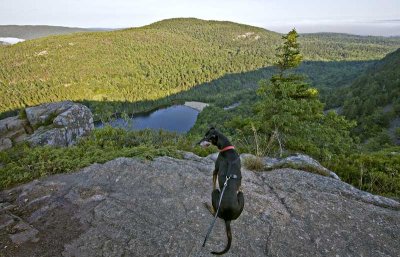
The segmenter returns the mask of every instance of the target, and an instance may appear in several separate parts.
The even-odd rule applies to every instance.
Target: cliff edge
[[[180,256],[212,256],[209,251],[223,249],[226,243],[225,227],[222,221],[218,220],[205,248],[201,245],[212,217],[204,207],[202,202],[210,202],[213,162],[211,157],[202,158],[190,153],[184,153],[184,159],[161,157],[148,161],[132,158],[119,158],[103,164],[95,164],[74,173],[50,176],[0,193],[0,256]],[[298,170],[282,169],[265,172],[254,172],[242,168],[243,176],[242,184],[245,196],[245,208],[238,220],[232,222],[233,240],[231,250],[224,256],[397,256],[400,251],[400,202],[363,192],[339,180]]]

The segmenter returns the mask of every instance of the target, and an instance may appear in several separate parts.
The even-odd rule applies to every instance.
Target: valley
[[[0,53],[0,112],[11,111],[25,106],[29,106],[51,101],[71,100],[80,101],[108,101],[133,102],[158,100],[190,89],[198,85],[209,83],[226,75],[245,73],[274,65],[274,51],[280,41],[280,34],[260,28],[229,22],[206,21],[195,19],[171,19],[154,23],[147,26],[108,32],[89,32],[41,38],[27,41],[17,45],[2,47]],[[305,60],[326,62],[369,61],[382,58],[388,53],[400,47],[400,39],[394,38],[350,36],[340,34],[304,35],[299,38]]]
[[[348,0],[326,1],[204,1],[194,0],[36,1],[2,0],[0,10],[0,256],[31,257],[154,256],[266,256],[270,257],[329,256],[399,256],[400,200],[400,0],[366,1]]]
[[[260,84],[267,84],[271,77],[279,71],[274,66],[276,61],[275,50],[282,42],[280,34],[260,28],[231,22],[211,21],[187,18],[165,20],[141,27],[112,31],[83,32],[39,38],[0,48],[0,118],[17,115],[22,107],[48,102],[71,100],[85,104],[91,109],[97,122],[126,127],[126,117],[139,117],[141,113],[153,113],[143,118],[160,122],[171,119],[166,116],[152,115],[165,112],[169,106],[181,106],[188,101],[196,101],[210,104],[200,113],[193,113],[189,115],[187,128],[181,121],[172,121],[175,131],[187,133],[178,137],[172,147],[196,152],[201,155],[206,153],[192,145],[210,126],[215,125],[237,142],[238,149],[255,154],[256,149],[248,144],[258,137],[266,142],[273,137],[269,133],[253,134],[252,129],[258,106],[261,100],[259,92]],[[396,121],[399,117],[398,104],[398,71],[392,67],[398,67],[400,37],[376,37],[329,33],[301,34],[298,39],[304,62],[292,71],[298,76],[304,76],[304,81],[319,91],[318,98],[324,105],[325,115],[334,122],[344,121],[343,138],[335,142],[336,133],[333,129],[329,136],[335,146],[317,148],[311,151],[306,148],[286,146],[285,153],[304,152],[319,158],[326,166],[334,170],[347,181],[363,189],[382,194],[397,195],[399,191],[396,181],[386,175],[378,179],[378,174],[398,170],[399,158],[389,154],[398,152],[398,130]],[[115,141],[122,130],[105,127],[98,135],[108,138],[110,132]],[[361,175],[364,180],[358,180],[360,164],[370,166],[370,172]],[[346,118],[329,114],[330,109],[339,110]],[[173,115],[186,119],[179,111]],[[389,166],[381,166],[389,160],[393,160]],[[278,154],[270,149],[269,155]],[[122,148],[115,153],[124,153]],[[79,168],[86,163],[78,163]],[[342,141],[348,137],[350,142]],[[368,184],[364,181],[376,181]]]

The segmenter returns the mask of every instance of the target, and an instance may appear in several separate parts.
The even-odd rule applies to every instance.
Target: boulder
[[[48,129],[44,127],[39,127],[35,132],[35,133],[28,137],[27,140],[32,146],[44,145],[59,146],[68,146],[68,143],[66,137],[66,129],[64,128],[54,128]]]
[[[43,112],[43,108],[38,108],[32,112],[33,110],[27,111],[27,117],[31,116],[31,120],[35,120],[36,124],[41,124],[37,121],[42,121],[52,117],[52,120],[46,121],[52,125],[39,127],[27,140],[32,146],[41,145],[64,146],[70,146],[76,142],[77,138],[88,135],[90,131],[94,129],[93,116],[89,108],[81,104],[69,102],[62,102],[54,105],[46,104],[47,108],[54,107],[52,111],[48,110]],[[37,114],[41,113],[41,115]]]
[[[34,146],[41,145],[68,146],[74,144],[78,138],[89,134],[94,127],[93,116],[90,110],[86,106],[69,101],[49,103],[27,108],[25,110],[27,119],[23,119],[16,116],[0,120],[0,151],[10,148],[16,143],[27,141]]]
[[[189,153],[183,155],[183,159],[160,157],[150,161],[133,158],[119,158],[103,164],[94,164],[77,172],[50,176],[0,193],[0,243],[0,256],[107,256],[211,256],[210,251],[221,251],[226,245],[225,227],[222,220],[218,219],[205,247],[201,247],[204,237],[213,218],[202,203],[210,202],[214,161],[210,158],[202,158]],[[244,211],[238,219],[231,222],[233,237],[231,249],[225,256],[284,256],[288,257],[309,256],[357,256],[372,257],[379,256],[396,257],[399,252],[400,202],[361,191],[339,180],[293,169],[279,169],[266,172],[253,172],[242,167],[242,185],[245,198]]]
[[[8,138],[13,139],[13,138],[21,135],[26,133],[25,128],[28,124],[27,120],[21,119],[17,116],[13,116],[15,117],[10,117],[0,120],[0,138]]]
[[[11,117],[0,120],[0,151],[10,148],[13,146],[13,142],[19,142],[24,139],[27,135],[25,128],[28,126],[28,122],[26,120],[22,119],[21,119],[17,116],[13,117]]]
[[[63,101],[61,102],[47,103],[32,107],[29,107],[25,109],[26,115],[29,122],[33,127],[37,127],[44,124],[48,125],[52,123],[53,119],[60,114],[64,112],[76,104],[70,101]]]
[[[11,148],[13,145],[11,139],[7,138],[0,138],[0,151],[1,151]]]
[[[58,115],[53,121],[53,125],[56,127],[64,127],[68,126],[70,127],[79,128],[81,127],[85,129],[90,129],[90,124],[93,123],[93,119],[91,115],[90,116],[91,113],[86,106],[76,104],[64,112]]]

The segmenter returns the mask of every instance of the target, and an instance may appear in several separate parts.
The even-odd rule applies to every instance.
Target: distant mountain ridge
[[[67,27],[59,26],[37,25],[0,25],[0,37],[11,37],[23,39],[34,39],[52,35],[68,34],[78,32],[90,32],[99,31],[110,30],[112,29],[91,28],[87,28]]]

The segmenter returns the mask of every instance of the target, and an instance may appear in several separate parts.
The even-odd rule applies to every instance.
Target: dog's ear
[[[212,125],[209,129],[210,130],[215,130],[215,126]]]

